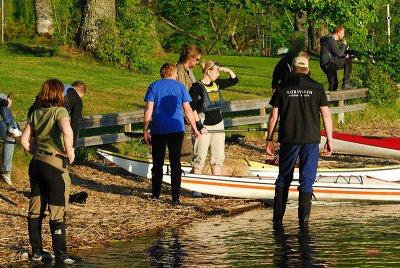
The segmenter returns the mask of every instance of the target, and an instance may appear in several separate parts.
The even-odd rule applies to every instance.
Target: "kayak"
[[[382,157],[387,158],[400,159],[400,138],[396,137],[382,137],[368,136],[354,135],[339,133],[333,133],[333,147],[334,151],[338,151],[345,152],[362,155]],[[326,133],[321,130],[321,141],[320,145],[323,146],[326,142]]]
[[[400,181],[400,165],[395,166],[386,166],[370,168],[355,168],[319,169],[314,187],[314,195],[317,200],[348,200],[391,201],[400,201],[400,183],[395,181]],[[248,161],[253,176],[225,176],[203,175],[193,174],[189,173],[190,169],[189,165],[183,165],[183,169],[181,187],[188,190],[219,196],[255,199],[273,199],[275,188],[275,182],[278,172],[278,167],[252,161]],[[152,163],[150,159],[123,155],[99,149],[98,153],[115,164],[135,175],[143,177],[151,178],[151,173]],[[296,171],[292,185],[289,190],[289,199],[298,199],[298,171]],[[164,166],[164,172],[163,181],[167,183],[171,183],[169,163],[167,161]]]

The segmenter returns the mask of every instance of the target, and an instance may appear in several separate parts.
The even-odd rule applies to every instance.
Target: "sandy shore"
[[[216,215],[227,216],[248,209],[261,206],[260,202],[249,200],[222,198],[207,196],[200,198],[193,198],[190,192],[182,190],[181,205],[175,207],[170,204],[170,187],[164,184],[160,203],[150,200],[151,186],[150,180],[135,176],[108,162],[97,162],[84,165],[73,165],[70,169],[72,184],[72,194],[84,191],[89,195],[86,204],[72,204],[69,209],[67,217],[67,238],[68,248],[83,249],[101,246],[110,241],[132,239],[144,233],[154,232],[163,228],[176,226],[196,221],[200,221]],[[26,217],[29,199],[29,179],[26,175],[11,187],[0,181],[0,267],[6,267],[12,262],[26,261],[26,252],[30,251]],[[224,174],[236,174],[241,168],[232,159],[245,158],[251,160],[263,161],[265,157],[265,145],[264,140],[248,138],[245,143],[237,144],[227,144],[226,150],[227,158]],[[336,153],[333,157],[320,159],[322,165],[348,166],[357,167],[387,164],[399,164],[400,161],[393,161],[386,159],[348,156]],[[52,252],[51,245],[51,237],[47,222],[43,231],[44,249]]]
[[[151,193],[151,187],[150,180],[134,176],[111,164],[93,164],[71,166],[72,193],[86,191],[89,195],[86,204],[71,204],[67,217],[67,238],[68,248],[81,249],[100,246],[110,241],[130,239],[144,233],[156,231],[166,227],[173,227],[195,221],[202,220],[214,215],[229,215],[245,209],[249,209],[254,206],[260,206],[259,202],[248,200],[209,197],[193,198],[190,192],[182,191],[181,205],[175,207],[170,204],[170,186],[163,186],[161,200],[165,202],[158,202],[148,199]],[[28,213],[24,212],[28,207],[29,186],[28,178],[10,188],[5,183],[0,183],[0,195],[6,199],[0,200],[0,223],[1,227],[0,244],[0,265],[5,267],[12,262],[24,261],[26,256],[23,252],[30,251],[26,217]],[[44,248],[52,253],[50,227],[45,222],[43,232]],[[10,202],[20,205],[19,207]]]

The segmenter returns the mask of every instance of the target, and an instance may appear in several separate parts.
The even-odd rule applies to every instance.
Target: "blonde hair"
[[[62,107],[64,104],[64,85],[60,80],[56,79],[50,79],[46,81],[45,81],[42,86],[39,95],[39,99],[41,103],[42,107],[46,108],[54,106],[58,107]]]
[[[212,60],[203,60],[201,64],[200,65],[202,69],[203,74],[204,74],[209,70],[213,70],[215,68],[215,64],[216,62]]]
[[[163,64],[161,68],[160,67],[160,72],[161,78],[164,78],[171,77],[176,70],[176,64],[171,62],[166,62],[168,63]]]

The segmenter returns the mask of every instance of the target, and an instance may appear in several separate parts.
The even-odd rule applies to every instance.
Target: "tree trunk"
[[[53,36],[54,32],[53,14],[53,10],[51,4],[51,0],[34,0],[35,20],[35,29],[36,33],[40,36],[44,36],[49,37]]]
[[[98,44],[100,33],[102,23],[107,20],[115,21],[116,17],[116,0],[86,0],[82,13],[82,17],[77,39],[79,48],[86,50],[92,51],[96,50]]]
[[[324,36],[329,33],[328,28],[323,24],[322,24],[318,26],[318,27],[315,31],[315,51],[318,55],[320,52],[320,48],[321,50],[320,43],[320,38]]]

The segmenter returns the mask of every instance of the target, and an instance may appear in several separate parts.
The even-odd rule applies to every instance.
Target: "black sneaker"
[[[153,195],[151,195],[148,199],[152,201],[159,202],[160,203],[164,203],[164,201],[160,199],[158,198],[160,197],[156,197]]]
[[[174,200],[173,202],[172,200],[172,205],[175,206],[177,206],[181,204],[179,200]]]
[[[47,252],[43,252],[42,254],[32,254],[32,260],[35,261],[49,261],[55,258],[56,257],[52,254]]]

